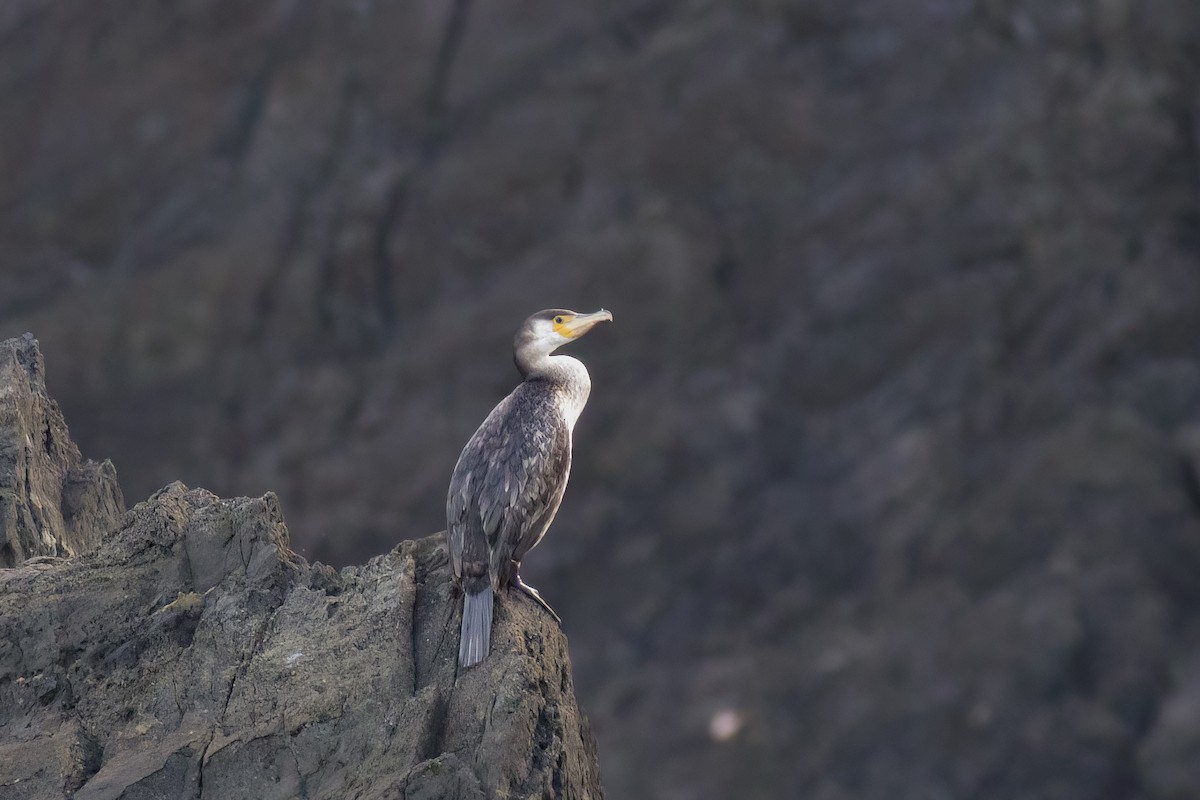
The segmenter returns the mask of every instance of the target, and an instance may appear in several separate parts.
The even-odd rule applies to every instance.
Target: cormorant
[[[455,582],[465,592],[459,651],[460,669],[479,663],[489,652],[494,594],[510,585],[530,596],[560,622],[560,618],[533,588],[523,582],[518,573],[522,557],[542,539],[559,507],[570,473],[573,427],[588,398],[591,386],[589,374],[579,359],[551,354],[556,348],[582,336],[600,322],[613,320],[607,309],[584,315],[564,308],[539,311],[526,319],[514,337],[514,361],[524,380],[493,409],[463,449],[450,480],[447,502],[448,548]]]

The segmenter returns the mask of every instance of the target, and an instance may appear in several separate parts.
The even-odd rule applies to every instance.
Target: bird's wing
[[[469,495],[471,482],[471,474],[469,470],[460,470],[457,466],[451,478],[447,500],[447,524],[448,550],[453,573],[456,583],[461,583],[463,559],[469,509],[471,504]]]
[[[456,577],[464,575],[464,565],[485,561],[493,582],[502,585],[508,578],[510,561],[521,559],[537,542],[557,510],[569,472],[571,455],[571,434],[560,414],[538,407],[551,399],[518,392],[502,401],[484,421],[463,450],[451,480],[447,503],[448,540],[451,560]]]
[[[480,495],[495,456],[495,448],[503,438],[503,421],[508,415],[513,402],[511,394],[500,402],[485,419],[463,448],[452,475],[447,495],[447,532],[449,555],[456,580],[461,583],[464,575],[482,577],[489,561],[489,545],[484,530]]]
[[[489,570],[494,582],[503,583],[508,575],[510,561],[521,558],[536,541],[557,509],[570,466],[570,433],[560,415],[537,408],[529,396],[513,399],[514,408],[501,410],[489,417],[477,435],[480,456],[474,460],[484,467],[474,477],[478,482],[471,493],[477,506],[479,520],[489,551]]]
[[[505,508],[500,517],[497,531],[489,541],[491,548],[490,568],[493,575],[503,574],[510,561],[520,561],[529,550],[536,545],[557,512],[569,474],[571,455],[570,431],[562,424],[556,424],[552,428],[526,440],[513,470]]]
[[[495,407],[466,444],[452,474],[447,497],[447,531],[449,555],[456,579],[461,582],[464,576],[482,576],[490,561],[491,540],[498,525],[497,521],[503,510],[490,487],[489,475],[507,463],[506,442],[512,438],[506,431],[506,420],[512,416],[513,396],[509,395]]]

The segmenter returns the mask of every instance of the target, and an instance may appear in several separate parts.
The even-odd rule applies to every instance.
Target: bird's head
[[[559,347],[581,337],[599,323],[613,320],[612,314],[604,309],[590,313],[582,313],[564,309],[547,309],[538,312],[527,318],[518,331],[514,343],[514,348],[518,353],[525,352],[530,354],[547,355]]]

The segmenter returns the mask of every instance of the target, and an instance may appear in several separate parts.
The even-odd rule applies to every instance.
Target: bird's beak
[[[578,314],[563,325],[569,337],[573,339],[583,335],[600,322],[613,320],[612,314],[604,309],[595,312],[586,314]]]

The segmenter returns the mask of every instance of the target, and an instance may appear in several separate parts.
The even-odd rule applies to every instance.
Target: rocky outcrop
[[[575,701],[565,637],[542,610],[518,600],[498,604],[492,654],[479,667],[456,675],[458,608],[441,534],[402,543],[390,553],[341,571],[308,562],[293,553],[276,496],[225,500],[175,482],[133,508],[92,553],[70,558],[41,557],[0,572],[0,794],[5,800],[153,798],[421,798],[601,798],[595,744]],[[6,419],[3,436],[21,441],[29,432],[24,417]]]
[[[44,374],[44,362],[35,339],[29,333],[20,338],[0,342],[0,568],[13,566],[33,556],[76,556],[92,549],[104,534],[114,529],[124,510],[124,499],[111,461],[84,461],[70,436],[58,404],[47,395]]]

